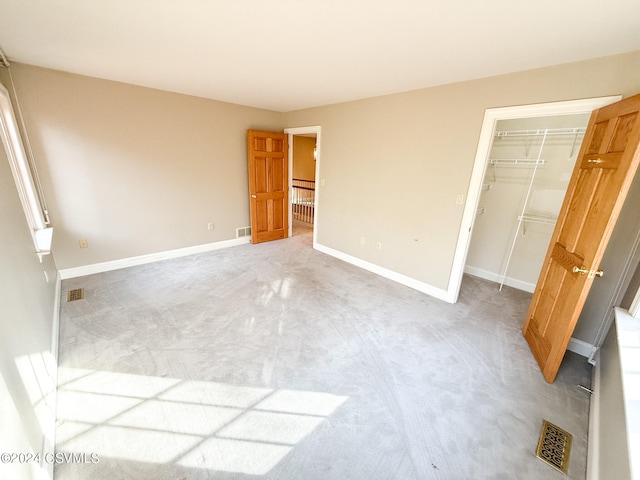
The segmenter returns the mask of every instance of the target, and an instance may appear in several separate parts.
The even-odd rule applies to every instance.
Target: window
[[[53,228],[49,227],[43,200],[34,182],[32,171],[32,167],[29,163],[8,92],[4,86],[0,85],[0,133],[17,188],[19,195],[38,255],[50,254]]]

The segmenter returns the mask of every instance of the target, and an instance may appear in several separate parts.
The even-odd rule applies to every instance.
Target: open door
[[[286,238],[288,233],[288,148],[287,135],[283,133],[248,130],[247,136],[248,142],[248,165],[251,229],[251,239],[253,244],[279,239]]]
[[[599,269],[599,265],[640,161],[640,94],[593,111],[576,163],[526,318],[523,328],[523,333],[547,381],[554,381],[588,293],[595,278],[604,274]]]

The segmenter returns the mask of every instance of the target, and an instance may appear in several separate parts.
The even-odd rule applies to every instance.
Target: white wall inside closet
[[[580,133],[574,133],[574,129],[583,132],[588,123],[589,114],[505,120],[498,121],[483,183],[483,187],[464,272],[528,291],[533,292],[552,234],[556,218],[559,212],[584,135]]]

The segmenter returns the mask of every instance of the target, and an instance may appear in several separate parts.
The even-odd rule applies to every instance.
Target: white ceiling
[[[329,104],[625,52],[640,49],[640,0],[166,0],[0,0],[0,46],[8,60],[246,105],[282,111]]]

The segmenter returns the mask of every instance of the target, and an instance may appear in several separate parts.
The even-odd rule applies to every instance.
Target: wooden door
[[[593,111],[583,142],[530,306],[523,328],[523,333],[546,379],[550,383],[554,381],[572,334],[593,281],[600,274],[599,265],[640,160],[640,94]]]
[[[251,231],[252,244],[279,239],[286,238],[288,233],[288,148],[287,135],[283,133],[249,130],[247,135],[248,143],[248,161]]]

